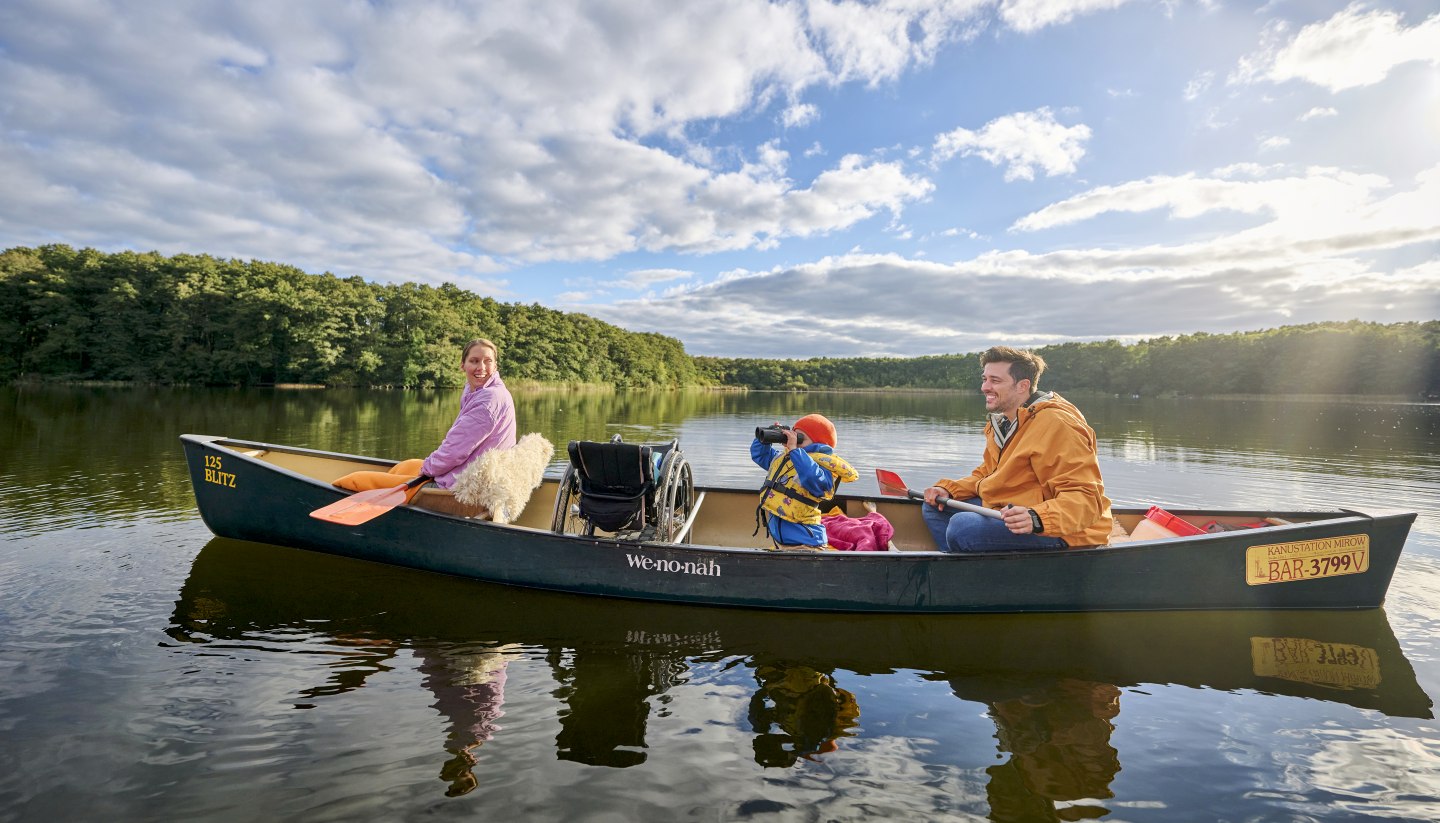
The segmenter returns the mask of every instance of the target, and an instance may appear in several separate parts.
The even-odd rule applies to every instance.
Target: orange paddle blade
[[[876,469],[876,476],[882,495],[891,496],[910,496],[910,491],[902,479],[896,473],[881,469]]]
[[[404,503],[410,487],[406,485],[399,485],[391,488],[370,490],[359,492],[334,503],[310,512],[311,517],[329,522],[345,525],[359,525],[377,517]]]

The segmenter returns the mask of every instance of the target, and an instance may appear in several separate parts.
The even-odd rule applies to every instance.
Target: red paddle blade
[[[310,512],[311,517],[329,522],[345,525],[357,525],[362,524],[389,511],[406,500],[408,487],[401,485],[391,488],[370,490],[359,492],[334,503]]]
[[[891,496],[909,496],[909,489],[899,475],[888,470],[876,469],[876,476],[882,495]]]

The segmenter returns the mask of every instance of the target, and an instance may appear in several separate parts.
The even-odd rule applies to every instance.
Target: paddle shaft
[[[889,496],[905,496],[909,498],[924,502],[925,498],[924,494],[910,489],[899,475],[892,471],[881,469],[876,469],[877,482],[880,487],[882,494]],[[956,500],[947,496],[941,499],[945,505],[955,509],[977,513],[990,518],[1004,520],[1003,516],[999,511]]]
[[[1000,511],[960,501],[950,497],[945,497],[942,501],[946,506],[960,510],[973,512],[991,518],[1003,520],[1003,516]],[[906,492],[907,496],[913,499],[924,501],[924,494],[907,488]]]
[[[398,503],[391,503],[390,498],[396,494],[400,494],[400,502],[404,502],[410,490],[433,479],[422,474],[408,481],[401,485],[383,489],[369,490],[373,492],[382,492],[371,500],[378,500],[383,499],[385,505],[398,505]],[[358,498],[366,492],[362,492],[352,495],[350,499]]]

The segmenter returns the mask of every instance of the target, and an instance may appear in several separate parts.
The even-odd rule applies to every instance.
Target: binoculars
[[[786,432],[791,431],[791,427],[778,424],[761,427],[757,427],[755,431],[755,437],[763,443],[772,444],[783,444],[786,440]]]

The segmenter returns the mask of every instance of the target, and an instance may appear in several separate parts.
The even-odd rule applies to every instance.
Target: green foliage
[[[361,386],[450,387],[462,384],[458,352],[473,337],[486,337],[498,344],[503,373],[509,378],[555,384],[635,387],[727,386],[762,390],[859,389],[969,389],[978,386],[981,367],[976,353],[909,358],[817,358],[806,360],[690,357],[678,340],[657,334],[629,332],[586,315],[570,314],[535,305],[497,303],[454,286],[383,285],[259,261],[222,260],[208,256],[124,252],[112,254],[55,245],[0,251],[0,383],[26,379],[123,381],[240,386],[292,383]],[[1349,320],[1222,335],[1200,333],[1123,345],[1115,341],[1039,347],[1050,368],[1041,382],[1048,389],[1126,394],[1356,394],[1440,397],[1440,322],[1380,324]]]
[[[260,261],[223,260],[207,256],[123,252],[110,254],[57,245],[0,251],[0,382],[28,379],[125,381],[239,386],[293,383],[368,386],[451,387],[464,383],[458,360],[465,341],[487,337],[500,347],[503,374],[520,380],[644,387],[675,387],[700,383],[700,374],[678,341],[653,334],[630,332],[583,315],[570,315],[536,306],[502,304],[450,285],[370,284],[361,279],[308,274],[293,267]]]
[[[1034,349],[1048,362],[1041,387],[1063,391],[1092,391],[1116,394],[1365,394],[1399,396],[1440,396],[1440,322],[1380,324],[1353,321],[1282,327],[1278,329],[1222,335],[1198,334],[1147,340],[1127,346],[1113,340],[1091,343],[1071,343]],[[697,368],[708,383],[761,389],[842,389],[865,388],[960,389],[978,387],[981,370],[978,353],[902,359],[865,358],[792,360],[696,358]]]

